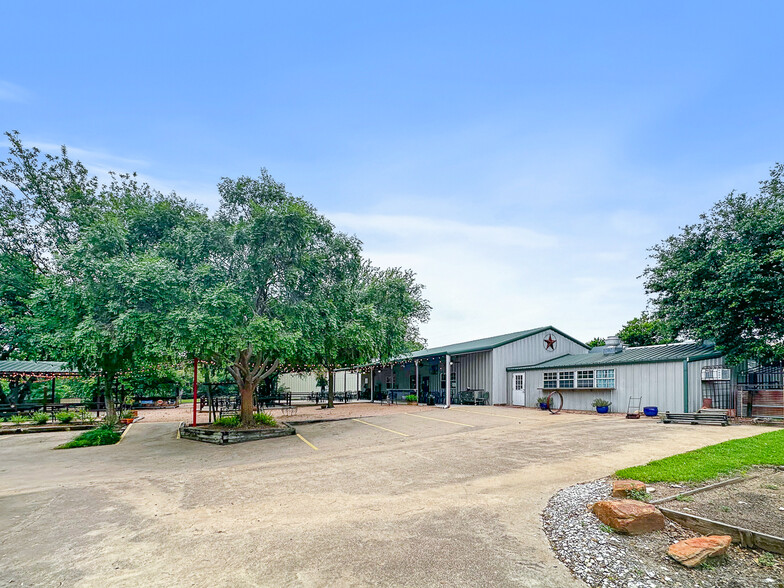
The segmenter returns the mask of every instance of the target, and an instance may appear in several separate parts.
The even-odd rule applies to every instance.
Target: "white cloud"
[[[443,218],[436,211],[428,215],[418,216],[367,214],[338,212],[327,215],[339,229],[356,234],[365,244],[365,253],[376,265],[412,268],[426,288],[425,294],[433,306],[431,321],[421,329],[432,346],[552,324],[581,339],[613,333],[625,322],[644,309],[645,299],[638,276],[644,267],[645,251],[643,246],[628,246],[616,240],[606,246],[597,240],[596,235],[614,235],[618,220],[609,215],[606,221],[574,222],[579,231],[560,236],[520,226],[502,225],[497,226]],[[640,213],[634,213],[635,224],[652,222]]]

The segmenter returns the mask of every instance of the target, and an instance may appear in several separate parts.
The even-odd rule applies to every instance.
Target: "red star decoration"
[[[557,340],[550,335],[548,335],[548,336],[544,341],[545,345],[545,349],[548,351],[552,350],[553,352],[555,349],[555,344]]]

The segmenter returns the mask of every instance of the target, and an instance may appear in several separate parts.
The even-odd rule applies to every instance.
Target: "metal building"
[[[449,406],[454,403],[503,404],[525,406],[525,396],[507,387],[507,367],[515,365],[540,363],[563,354],[588,353],[587,346],[552,326],[539,328],[418,351],[389,361],[352,368],[348,379],[355,378],[362,398],[375,399],[392,395],[400,396],[411,394],[417,395],[419,402]],[[446,394],[448,381],[450,394]]]
[[[507,367],[507,387],[512,388],[523,387],[527,406],[536,406],[537,398],[557,389],[564,395],[564,409],[591,410],[591,402],[597,397],[613,402],[609,410],[616,412],[626,412],[630,398],[640,398],[643,406],[657,406],[659,411],[690,412],[698,410],[702,405],[704,398],[710,398],[714,408],[734,409],[734,372],[724,367],[722,355],[711,342],[689,342],[640,347],[625,347],[618,337],[607,339],[608,345],[591,349],[589,353],[567,354],[539,363],[522,363]]]

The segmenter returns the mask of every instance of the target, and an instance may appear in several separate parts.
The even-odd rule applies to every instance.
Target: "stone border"
[[[2,435],[36,433],[55,432],[88,430],[96,428],[99,425],[91,424],[76,424],[72,425],[37,425],[24,428],[18,427],[0,427],[0,435]]]
[[[218,430],[208,429],[203,425],[189,426],[182,421],[178,430],[179,437],[185,439],[198,441],[220,445],[224,445],[294,435],[296,432],[293,426],[281,421],[281,427],[274,429],[267,428],[263,429]]]

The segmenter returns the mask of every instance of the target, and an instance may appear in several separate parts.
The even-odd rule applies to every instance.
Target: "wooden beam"
[[[660,511],[668,518],[688,528],[705,535],[730,535],[733,541],[739,543],[744,547],[757,548],[784,555],[784,538],[774,536],[697,516],[659,507]]]

